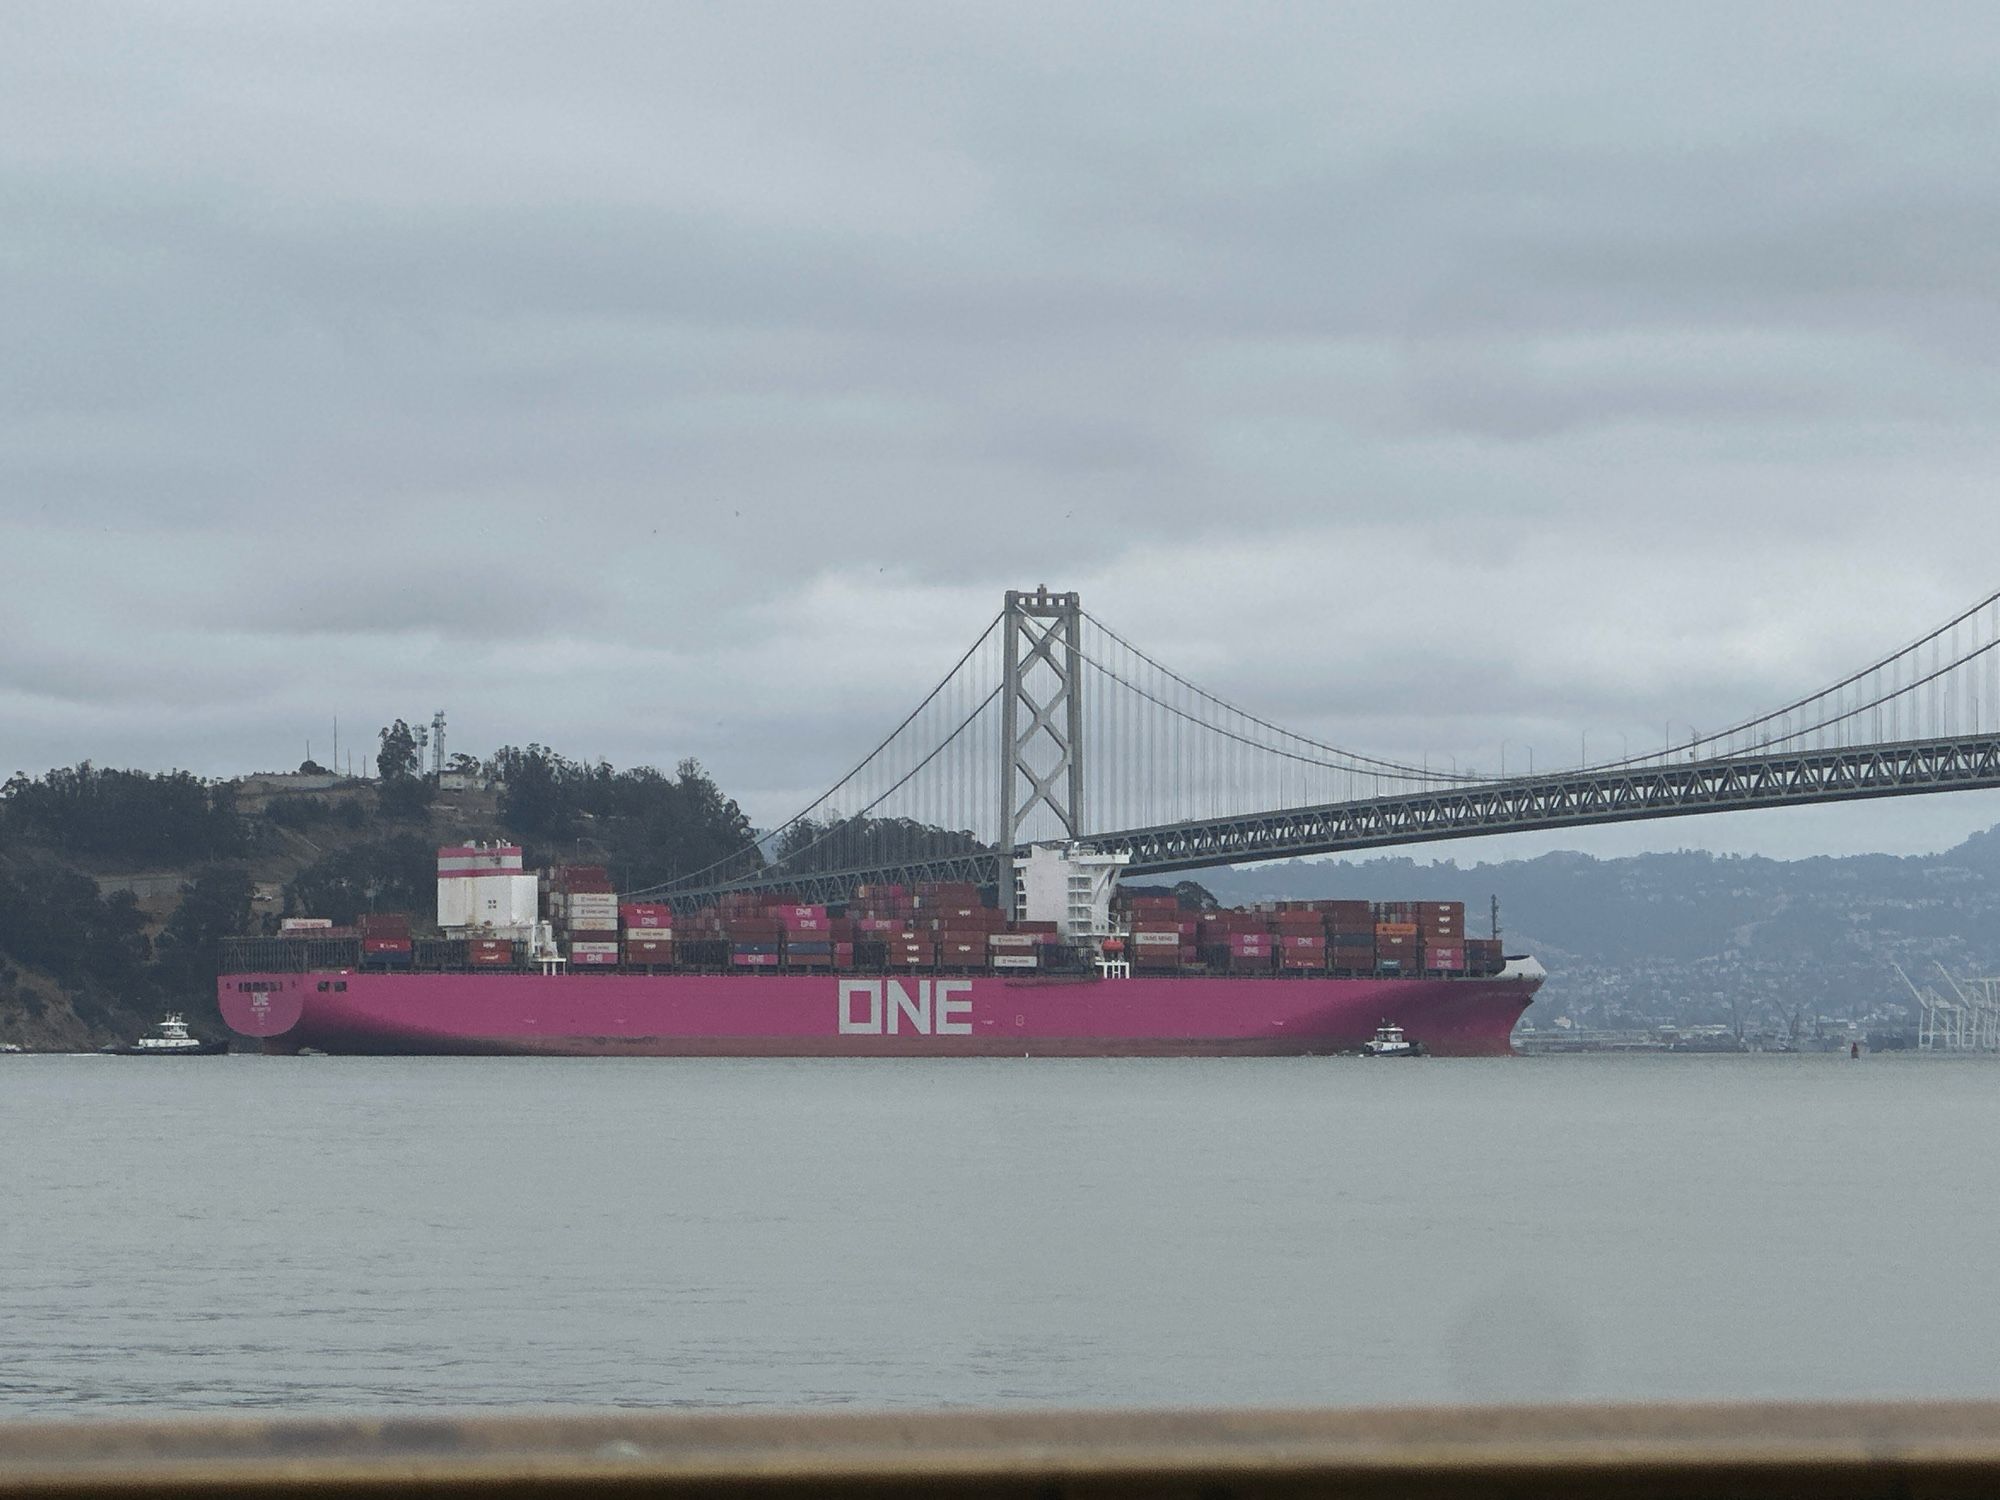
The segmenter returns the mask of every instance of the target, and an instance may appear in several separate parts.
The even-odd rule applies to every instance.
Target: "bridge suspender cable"
[[[820,797],[768,834],[767,839],[775,839],[802,823],[817,808],[824,806],[880,756],[945,690],[993,634],[1001,619],[997,613],[979,636],[945,675],[910,713],[853,767]],[[758,843],[752,843],[703,868],[632,894],[639,899],[691,884],[728,867],[759,848]],[[960,731],[956,730],[937,747],[941,749]],[[935,752],[922,763],[927,765]],[[898,787],[910,780],[907,775]]]
[[[1070,673],[1042,664],[1050,680],[1030,685],[1024,675],[1043,654],[1038,645],[1019,660],[1025,729],[1013,746],[992,707],[1007,691],[978,659],[1007,618],[997,616],[913,711],[823,795],[754,845],[648,890],[682,903],[721,888],[701,882],[802,830],[805,840],[773,868],[729,883],[732,888],[805,884],[828,893],[842,880],[988,878],[1016,840],[985,828],[995,770],[1049,784],[1064,768],[1020,760],[1045,720],[1053,724],[1083,674],[1104,687],[1087,700],[1081,740],[1093,749],[1099,779],[1088,837],[1131,850],[1135,868],[1167,869],[1489,831],[2000,784],[2000,738],[1978,728],[2000,712],[2000,590],[1916,639],[1822,689],[1721,731],[1552,776],[1493,777],[1364,755],[1294,732],[1224,700],[1157,661],[1094,616],[1084,613]],[[1872,733],[1859,740],[1848,727],[1873,715]],[[1928,713],[1930,734],[1901,735],[1906,717],[1917,731]],[[1024,826],[1020,840],[1046,836]]]
[[[1290,757],[1329,768],[1442,782],[1478,781],[1480,777],[1432,771],[1426,768],[1368,756],[1323,743],[1287,729],[1233,705],[1153,659],[1087,610],[1084,617],[1105,635],[1164,676],[1221,709],[1263,729],[1354,764],[1336,764],[1294,755]],[[1172,708],[1140,686],[1120,678],[1116,679],[1158,706]],[[1275,751],[1275,747],[1242,736],[1231,736],[1255,748]],[[1230,732],[1194,717],[1191,721],[1225,734]],[[1101,664],[1092,663],[1112,676]]]

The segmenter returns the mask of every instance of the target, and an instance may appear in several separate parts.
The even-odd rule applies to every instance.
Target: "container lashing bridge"
[[[844,900],[857,884],[941,880],[1007,884],[1012,863],[1036,842],[1078,843],[1128,859],[1127,874],[1144,875],[1465,837],[1727,811],[2000,787],[2000,591],[1830,686],[1713,734],[1691,735],[1656,752],[1558,770],[1496,775],[1362,754],[1301,734],[1227,701],[1157,661],[1084,609],[1078,594],[1044,589],[1007,592],[1001,611],[908,716],[824,794],[748,850],[632,896],[692,908],[728,891],[797,890],[805,900]]]

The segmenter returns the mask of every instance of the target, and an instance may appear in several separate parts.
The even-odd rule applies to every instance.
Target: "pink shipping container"
[[[627,928],[638,929],[670,929],[674,924],[674,915],[671,908],[663,905],[645,904],[627,904],[619,908],[620,917]]]
[[[1425,967],[1432,970],[1443,971],[1454,971],[1463,969],[1465,960],[1463,947],[1453,947],[1433,946],[1425,949]]]
[[[738,967],[777,967],[779,962],[779,954],[746,953],[733,953],[732,964]]]
[[[615,951],[610,953],[577,953],[573,951],[570,956],[571,966],[592,967],[617,967],[619,963],[619,956]]]

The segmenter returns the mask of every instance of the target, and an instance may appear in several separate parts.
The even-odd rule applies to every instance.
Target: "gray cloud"
[[[307,733],[447,708],[467,749],[536,738],[622,762],[702,755],[763,819],[874,742],[993,613],[1002,587],[1065,583],[1160,657],[1304,731],[1385,754],[1491,762],[1500,745],[1638,742],[1673,722],[1717,727],[1829,679],[1987,590],[1994,551],[2000,186],[1990,170],[2000,23],[1982,6],[1700,8],[1647,16],[1586,7],[1021,6],[977,14],[918,5],[605,5],[177,10],[31,4],[0,16],[0,530],[10,570],[0,756],[30,768],[90,756],[227,771],[296,761]],[[1882,843],[1915,815],[1879,809],[1783,826]]]

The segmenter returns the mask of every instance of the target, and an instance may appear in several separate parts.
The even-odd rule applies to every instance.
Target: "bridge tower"
[[[1046,806],[1068,838],[1082,837],[1084,801],[1081,605],[1078,593],[1051,593],[1044,585],[1033,592],[1007,591],[1002,620],[1003,646],[1002,725],[998,823],[995,848],[1000,860],[1000,900],[1011,905],[1013,878],[1011,853],[1033,812]]]

